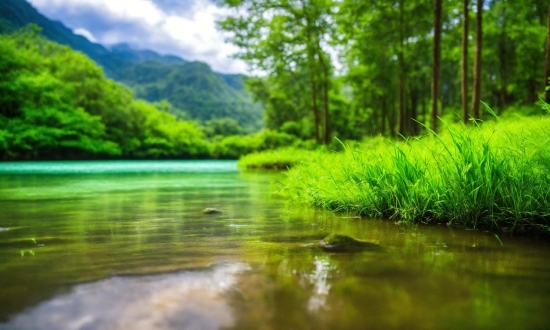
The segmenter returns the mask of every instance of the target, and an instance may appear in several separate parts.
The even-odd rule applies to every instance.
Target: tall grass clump
[[[349,149],[339,154],[318,154],[315,160],[297,166],[290,171],[287,181],[286,194],[314,206],[335,211],[351,212],[370,217],[387,217],[407,223],[444,223],[471,228],[488,227],[519,232],[534,231],[550,233],[550,117],[540,117],[516,118],[512,120],[488,122],[468,126],[445,125],[445,131],[439,134],[433,132],[424,138],[404,141],[370,149],[360,148]]]

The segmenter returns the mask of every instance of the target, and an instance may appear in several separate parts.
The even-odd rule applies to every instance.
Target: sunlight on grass
[[[471,228],[485,227],[519,232],[532,231],[550,232],[550,117],[518,118],[512,120],[487,122],[472,127],[445,124],[445,130],[440,134],[433,133],[426,137],[402,141],[387,147],[379,145],[375,148],[349,148],[340,154],[320,153],[306,156],[312,161],[297,164],[289,173],[284,194],[296,200],[321,208],[341,212],[351,212],[370,217],[387,217],[406,223],[444,223]]]

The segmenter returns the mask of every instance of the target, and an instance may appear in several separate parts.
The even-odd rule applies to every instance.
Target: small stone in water
[[[203,211],[204,214],[213,214],[222,213],[221,211],[215,208],[205,208]]]

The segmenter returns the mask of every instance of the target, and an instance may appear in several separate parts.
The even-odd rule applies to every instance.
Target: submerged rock
[[[317,241],[323,238],[326,234],[317,234],[313,235],[305,235],[285,236],[279,235],[265,236],[260,238],[260,240],[264,242],[281,243],[300,243],[306,241]]]
[[[221,213],[223,212],[215,208],[205,208],[203,211],[204,214],[216,214]]]
[[[383,247],[377,244],[358,240],[348,236],[336,234],[330,234],[321,241],[319,242],[319,246],[325,250],[329,251],[340,252],[348,252],[371,251],[384,251]]]

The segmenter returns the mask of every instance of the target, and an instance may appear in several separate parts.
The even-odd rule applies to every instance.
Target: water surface
[[[232,161],[186,161],[122,162],[38,162],[0,163],[0,329],[217,329],[221,328],[304,329],[443,329],[487,329],[548,328],[550,324],[550,248],[547,243],[525,238],[497,237],[492,233],[451,229],[446,226],[409,228],[397,226],[393,221],[357,218],[352,215],[335,215],[290,204],[270,193],[282,187],[278,183],[283,174],[239,172]],[[318,248],[316,243],[329,233],[347,234],[359,239],[379,244],[385,249],[381,252],[328,253]],[[201,213],[205,207],[217,207],[224,213],[211,215]]]

